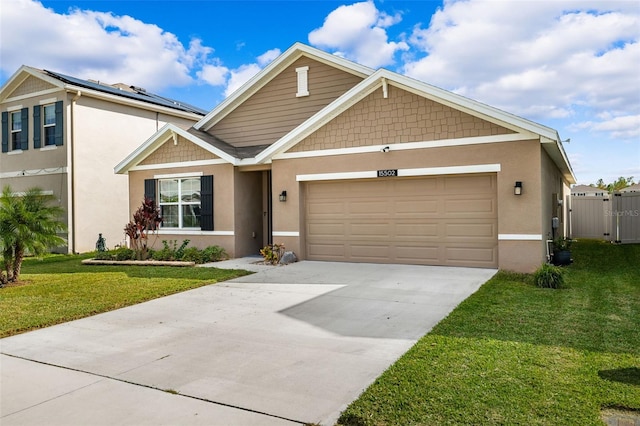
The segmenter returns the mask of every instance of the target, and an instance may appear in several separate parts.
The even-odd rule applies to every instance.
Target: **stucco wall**
[[[185,238],[190,240],[189,246],[204,248],[211,245],[218,245],[224,248],[231,257],[236,256],[234,232],[235,228],[234,205],[234,170],[232,165],[228,164],[215,165],[198,167],[172,168],[150,171],[133,171],[129,173],[129,208],[126,221],[122,223],[122,229],[130,219],[133,213],[141,204],[144,197],[144,179],[152,179],[157,175],[166,175],[190,173],[200,173],[214,176],[214,231],[210,232],[194,230],[160,230],[155,248],[162,248],[161,240],[177,240],[180,244]]]
[[[540,157],[539,141],[535,140],[399,151],[381,152],[313,158],[288,159],[274,161],[272,167],[273,191],[278,194],[281,190],[287,190],[287,203],[274,203],[274,232],[283,231],[300,232],[300,239],[293,237],[285,237],[273,238],[284,242],[290,248],[303,256],[304,241],[301,208],[304,204],[304,195],[300,189],[304,186],[296,181],[296,175],[303,174],[367,171],[385,169],[396,169],[442,167],[487,164],[500,164],[501,170],[497,174],[498,224],[498,234],[512,234],[541,235],[541,206]],[[499,268],[518,270],[528,269],[542,262],[542,241],[511,242],[499,245]],[[524,260],[519,253],[506,249],[515,245],[526,247],[526,252],[531,253],[530,246],[535,246],[536,255]],[[522,195],[515,197],[513,188],[516,181],[522,181],[525,189]]]
[[[146,140],[159,128],[166,124],[167,116],[154,112],[81,96],[74,105],[75,174],[74,185],[75,189],[76,251],[82,252],[93,250],[99,233],[106,238],[108,248],[124,241],[123,228],[129,217],[128,192],[127,176],[115,174],[113,168],[117,164]],[[183,126],[193,121],[181,119],[176,119],[178,123]]]

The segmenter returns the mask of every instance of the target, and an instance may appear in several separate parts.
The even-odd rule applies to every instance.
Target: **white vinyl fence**
[[[640,243],[640,192],[630,192],[628,193],[618,193],[602,196],[569,196],[567,201],[570,207],[569,226],[571,238],[601,239],[618,243]]]

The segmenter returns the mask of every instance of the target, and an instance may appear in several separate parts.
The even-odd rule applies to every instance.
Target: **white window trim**
[[[38,150],[42,151],[46,151],[55,150],[59,147],[56,145],[44,145]]]
[[[55,120],[55,104],[50,102],[45,104],[41,104],[42,106],[41,121],[42,125],[41,144],[42,148],[52,147],[56,147],[55,141],[55,137],[54,138],[54,144],[47,144],[46,133],[45,129],[50,128],[54,128],[55,130],[56,125]],[[50,124],[46,124],[46,115],[45,110],[47,106],[53,107],[54,113],[54,123]],[[54,137],[56,133],[54,129]]]
[[[22,152],[21,148],[13,148],[14,146],[14,134],[18,133],[22,133],[23,129],[22,128],[22,122],[21,111],[11,111],[9,114],[9,136],[10,150],[11,152],[18,151]],[[20,118],[21,128],[19,131],[14,130],[13,127],[13,114],[18,114]]]
[[[156,232],[160,235],[195,235],[218,236],[233,236],[235,235],[234,231],[201,231],[203,230],[184,228],[186,229],[172,228],[161,228]]]
[[[167,179],[180,178],[201,177],[203,176],[203,172],[190,172],[188,173],[182,173],[166,174],[162,174],[154,175],[154,179]]]
[[[23,107],[23,105],[17,105],[13,106],[7,107],[6,111],[9,112],[15,112],[21,110]]]
[[[55,98],[50,98],[42,100],[39,101],[39,105],[42,105],[55,104],[55,101],[56,103],[58,99],[54,97]]]
[[[308,75],[309,65],[304,67],[300,67],[295,70],[297,74],[297,90],[296,97],[302,97],[310,95],[308,88]]]
[[[160,229],[171,230],[200,230],[199,228],[193,227],[184,227],[183,224],[182,206],[189,205],[197,205],[201,207],[201,200],[199,203],[193,202],[186,202],[182,201],[182,179],[198,178],[202,176],[202,172],[198,172],[196,173],[192,173],[174,174],[169,177],[160,178],[156,177],[158,181],[158,201],[157,205],[162,209],[162,206],[171,206],[173,205],[178,206],[178,227],[164,227],[160,224]],[[177,202],[161,202],[160,192],[161,180],[171,180],[173,179],[178,180],[178,187]]]

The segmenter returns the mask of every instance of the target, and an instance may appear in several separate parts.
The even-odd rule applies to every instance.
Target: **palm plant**
[[[54,197],[44,194],[40,188],[31,188],[23,194],[15,194],[7,185],[3,190],[0,199],[0,251],[2,255],[2,270],[0,274],[0,284],[18,281],[20,275],[22,263],[26,254],[41,255],[53,247],[64,245],[66,241],[57,234],[66,230],[66,226],[59,218],[64,210],[60,207],[48,205]]]

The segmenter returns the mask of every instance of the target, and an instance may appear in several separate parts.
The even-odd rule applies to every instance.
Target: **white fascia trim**
[[[157,235],[191,235],[214,236],[233,236],[235,235],[234,231],[207,231],[197,230],[175,229],[162,229],[162,228],[157,231]]]
[[[300,235],[301,234],[297,231],[273,231],[272,234],[273,237],[299,237]]]
[[[540,234],[498,234],[498,240],[505,241],[542,241],[544,237]]]
[[[154,179],[178,178],[199,177],[203,176],[203,172],[190,172],[186,173],[164,174],[162,174],[154,175]]]
[[[39,105],[43,105],[55,103],[58,100],[57,97],[53,97],[55,98],[50,98],[42,100],[39,101]]]
[[[81,92],[85,96],[103,100],[113,103],[130,106],[150,111],[159,112],[172,116],[189,119],[195,122],[203,116],[192,112],[178,110],[151,103],[128,98],[82,87],[69,84],[65,84],[64,87],[66,91],[74,93]]]
[[[49,175],[63,174],[67,173],[67,167],[56,167],[58,168],[44,169],[20,170],[19,171],[5,172],[0,173],[0,178],[5,179],[5,178],[24,177],[42,176]]]
[[[320,61],[331,65],[360,76],[364,78],[372,74],[374,70],[370,68],[298,42],[296,42],[288,49],[250,79],[223,101],[220,104],[194,125],[194,128],[200,130],[206,130],[210,128],[223,118],[239,104],[241,103],[270,81],[280,72],[300,57],[306,54]]]
[[[485,164],[483,165],[451,166],[445,167],[420,168],[408,169],[398,169],[398,177],[430,176],[435,175],[462,174],[498,172],[502,169],[500,164]],[[311,181],[334,180],[343,180],[360,179],[377,178],[377,170],[369,170],[371,171],[349,172],[325,173],[314,174],[296,175],[296,181],[300,182]]]
[[[155,170],[175,168],[198,167],[223,164],[228,164],[228,161],[221,159],[213,159],[209,160],[188,161],[176,163],[152,164],[135,166],[129,169],[129,171],[134,171]]]
[[[383,147],[389,146],[391,151],[422,149],[457,146],[509,142],[523,140],[538,137],[528,133],[515,133],[513,134],[497,135],[428,141],[397,143],[390,143],[382,145],[343,148],[323,150],[294,152],[278,154],[273,156],[273,160],[316,157],[368,153],[381,151]]]

